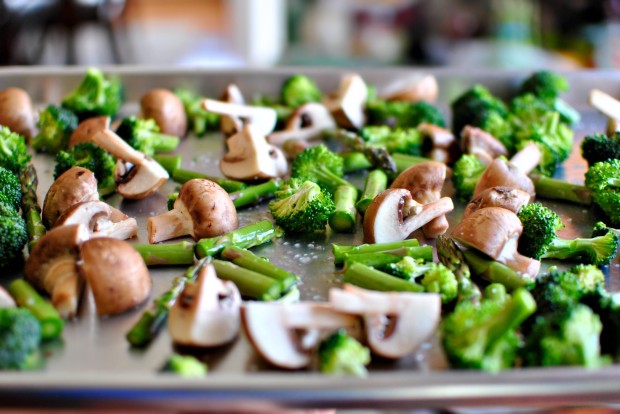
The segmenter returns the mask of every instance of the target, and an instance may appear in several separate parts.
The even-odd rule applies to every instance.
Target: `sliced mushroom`
[[[617,99],[610,95],[600,90],[596,89],[591,89],[589,97],[590,103],[593,107],[606,116],[611,119],[620,120],[620,103]]]
[[[233,103],[228,103],[210,99],[206,99],[202,101],[202,106],[205,110],[219,114],[224,116],[235,117],[242,119],[245,125],[251,124],[255,130],[259,135],[266,136],[274,130],[277,120],[277,114],[275,110],[271,108],[237,104]]]
[[[152,89],[142,97],[140,101],[141,109],[141,116],[146,119],[154,119],[162,133],[181,137],[185,136],[187,129],[187,120],[185,110],[182,102],[174,93],[166,89]]]
[[[214,182],[206,179],[193,179],[188,181],[183,185],[175,202],[173,209],[157,216],[148,218],[147,223],[150,244],[186,235],[190,235],[197,240],[203,238],[214,237],[236,229],[238,224],[236,209],[229,195],[224,189]]]
[[[117,183],[117,192],[127,199],[141,199],[147,197],[159,189],[168,179],[169,175],[164,168],[151,158],[129,146],[126,142],[111,130],[107,129],[93,134],[92,141],[94,143],[112,154],[118,159],[115,172],[115,179]]]
[[[179,345],[199,347],[213,347],[225,344],[233,340],[238,335],[240,324],[240,314],[241,296],[234,282],[218,280],[213,265],[209,264],[201,269],[195,283],[187,283],[175,303],[170,310],[168,325],[171,336],[174,342]]]
[[[376,292],[345,284],[344,289],[331,288],[329,292],[329,301],[336,310],[348,314],[359,315],[363,317],[367,343],[374,353],[383,357],[395,359],[403,357],[415,351],[422,343],[430,338],[436,330],[441,318],[441,295],[430,293],[395,292]]]
[[[68,209],[59,217],[54,226],[68,225],[73,224],[84,224],[88,229],[90,234],[90,238],[101,237],[109,237],[123,240],[131,238],[137,235],[138,228],[136,220],[127,216],[119,210],[101,201],[88,201],[80,203],[74,205]]]
[[[540,150],[537,145],[533,142],[529,142],[528,144],[516,153],[513,156],[510,160],[511,164],[525,174],[528,174],[537,167],[540,162],[542,156]]]
[[[361,129],[364,125],[366,121],[365,110],[365,106],[368,94],[368,88],[362,77],[357,74],[350,74],[344,76],[341,80],[338,90],[324,98],[323,103],[329,110],[337,124],[341,127],[351,129]]]
[[[492,187],[485,190],[471,200],[466,207],[462,218],[465,218],[474,212],[483,208],[492,207],[501,207],[516,213],[521,209],[521,207],[529,203],[531,197],[529,193],[515,188],[505,187]]]
[[[612,136],[617,133],[620,132],[620,120],[618,119],[608,118],[607,121],[606,131],[606,135],[611,137]]]
[[[515,213],[506,209],[498,207],[487,207],[474,212],[462,220],[453,230],[452,237],[459,242],[480,251],[495,260],[522,274],[534,277],[538,274],[541,265],[540,261],[522,255],[517,252],[518,240],[523,230],[521,222]]]
[[[242,307],[242,324],[246,335],[257,352],[270,363],[278,367],[286,369],[299,369],[308,366],[311,361],[311,352],[319,343],[322,332],[332,332],[342,328],[351,330],[353,335],[359,330],[359,322],[356,317],[337,312],[328,304],[312,302],[290,303],[285,304],[270,302],[246,302]]]
[[[36,128],[35,113],[30,96],[27,92],[22,89],[15,87],[10,87],[0,91],[0,125],[6,126],[12,131],[24,136],[28,140],[35,135]]]
[[[426,123],[420,123],[417,128],[423,137],[423,150],[426,156],[438,162],[447,163],[451,163],[457,160],[459,155],[458,143],[451,131],[434,124]]]
[[[97,201],[99,197],[96,178],[90,170],[80,167],[73,167],[58,177],[49,189],[44,200],[42,212],[42,219],[45,226],[49,228],[54,226],[58,218],[67,210],[76,204],[87,201]]]
[[[441,191],[445,181],[447,168],[445,164],[438,162],[431,161],[413,165],[405,170],[395,179],[389,188],[403,188],[410,191],[412,197],[417,203],[425,204],[439,200],[441,197]],[[448,222],[444,214],[432,220],[423,226],[423,232],[427,238],[434,238],[446,232],[449,226]]]
[[[0,286],[0,308],[9,308],[16,307],[16,303],[12,297],[4,288]]]
[[[390,101],[406,101],[410,102],[425,101],[431,103],[436,101],[438,93],[438,86],[436,78],[432,75],[422,75],[417,74],[399,79],[386,86],[379,94],[382,99]]]
[[[292,139],[304,141],[307,141],[320,135],[322,131],[335,128],[336,124],[330,112],[323,104],[317,103],[307,103],[297,108],[291,115],[282,131],[278,131],[271,133],[268,137],[268,141],[272,144],[280,146],[287,141]]]
[[[367,243],[380,243],[398,241],[406,239],[416,230],[432,220],[446,214],[455,208],[450,197],[446,197],[423,205],[413,200],[410,191],[403,189],[387,189],[372,200],[364,216],[363,226],[364,238]]]
[[[484,165],[489,165],[492,161],[494,159],[500,156],[508,156],[508,152],[505,146],[496,138],[487,132],[481,129],[467,125],[463,129],[461,133],[461,150],[465,153],[477,156]]]
[[[70,136],[68,147],[72,147],[80,143],[92,142],[92,138],[97,132],[109,129],[111,120],[109,116],[100,116],[89,118],[79,123],[77,127]]]
[[[243,120],[237,116],[222,115],[220,119],[220,128],[225,137],[231,136],[241,131],[243,127]],[[220,100],[224,102],[241,105],[245,105],[245,100],[241,91],[236,84],[228,84]]]
[[[151,278],[147,268],[139,253],[127,242],[111,238],[96,238],[84,242],[81,247],[81,261],[79,265],[79,272],[87,282],[94,296],[98,314],[102,316],[118,314],[129,310],[143,303],[149,296],[152,284]]]
[[[25,279],[37,289],[44,290],[49,293],[53,304],[63,318],[73,318],[76,314],[83,285],[83,281],[78,272],[77,264],[80,254],[80,245],[88,239],[88,229],[82,225],[68,225],[54,228],[41,237],[32,250],[25,264],[24,273]]]
[[[527,192],[530,196],[532,201],[535,197],[535,188],[533,182],[529,177],[513,164],[501,159],[495,159],[485,170],[481,176],[474,190],[474,199],[484,191],[493,187],[508,187],[513,188]]]
[[[244,181],[262,180],[280,177],[286,174],[288,170],[288,164],[285,156],[281,150],[273,145],[269,144],[263,134],[262,136],[252,123],[245,126],[241,132],[227,139],[228,152],[222,158],[220,162],[220,169],[225,176],[229,178]]]

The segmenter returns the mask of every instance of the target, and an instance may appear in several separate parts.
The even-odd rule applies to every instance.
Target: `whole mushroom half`
[[[187,129],[187,118],[183,104],[179,98],[170,90],[158,88],[150,91],[143,96],[140,101],[141,109],[141,116],[146,119],[154,119],[160,129],[161,133],[181,137],[185,136]]]
[[[485,170],[481,176],[474,190],[474,199],[484,191],[490,188],[497,187],[505,187],[514,188],[528,193],[533,201],[535,197],[535,188],[531,179],[515,165],[502,159],[494,159],[491,163]]]
[[[379,95],[382,99],[390,101],[406,101],[410,102],[425,101],[431,103],[436,101],[438,93],[438,86],[436,78],[431,75],[425,75],[415,74],[413,75],[398,79],[387,86],[380,91]]]
[[[251,124],[257,133],[265,137],[273,131],[277,122],[277,114],[274,109],[265,107],[260,107],[230,103],[209,99],[202,100],[202,106],[205,110],[225,116],[242,119],[245,125]]]
[[[81,261],[79,265],[79,272],[86,280],[94,296],[98,314],[102,316],[118,314],[129,310],[143,303],[149,296],[152,283],[150,275],[139,253],[127,242],[111,238],[96,238],[84,242],[81,247]]]
[[[180,345],[198,347],[213,347],[225,344],[233,340],[237,336],[240,326],[240,313],[241,297],[236,285],[232,282],[218,279],[213,265],[209,264],[201,269],[195,283],[187,283],[170,311],[168,322],[169,331],[174,342]]]
[[[466,217],[453,229],[452,236],[458,242],[478,250],[500,263],[504,264],[519,273],[535,278],[540,269],[541,263],[537,260],[522,255],[517,252],[518,240],[523,230],[521,222],[515,213],[507,209],[499,207],[487,207],[476,211]]]
[[[157,216],[149,218],[147,222],[150,243],[155,243],[166,240],[187,235],[191,235],[196,240],[220,235],[235,229],[239,226],[236,209],[229,195],[224,189],[214,182],[206,179],[193,179],[186,182],[182,187],[174,204],[173,209]]]
[[[363,226],[364,238],[367,243],[380,243],[404,240],[416,230],[432,220],[446,214],[455,208],[450,197],[445,197],[423,205],[413,200],[410,191],[403,189],[388,189],[381,193],[373,199],[364,216]]]
[[[50,187],[44,200],[42,211],[42,219],[45,226],[49,228],[53,227],[60,216],[73,206],[79,203],[90,201],[98,201],[99,197],[96,178],[90,170],[80,167],[73,167],[60,175]]]
[[[27,140],[31,138],[35,135],[36,128],[35,113],[30,96],[27,92],[22,89],[15,87],[10,87],[0,91],[0,125],[6,126],[12,131],[24,136]]]
[[[376,292],[349,285],[345,285],[343,289],[332,288],[329,292],[329,301],[336,310],[349,314],[362,316],[366,335],[366,341],[373,352],[383,357],[394,359],[403,357],[415,351],[420,345],[434,334],[441,318],[441,296],[433,293],[392,292]]]
[[[232,179],[244,181],[266,180],[267,179],[280,177],[286,174],[288,170],[288,164],[284,153],[277,147],[268,143],[264,135],[260,134],[253,124],[249,124],[244,127],[242,131],[227,139],[228,152],[222,157],[220,164],[220,169],[225,176]]]
[[[110,128],[110,124],[111,120],[109,116],[100,116],[89,118],[79,123],[77,127],[70,136],[68,147],[72,147],[78,144],[88,142],[92,142],[92,137],[99,132]]]
[[[101,201],[86,201],[74,205],[65,211],[56,221],[54,226],[77,224],[82,224],[86,226],[90,234],[90,238],[101,237],[110,237],[124,240],[137,236],[138,226],[136,220],[127,216],[119,210]]]
[[[327,130],[334,129],[336,124],[329,110],[323,104],[310,102],[299,107],[292,113],[283,130],[271,133],[268,137],[268,141],[272,144],[280,146],[287,141],[292,139],[304,141],[307,141],[320,135],[322,131]]]
[[[364,125],[366,121],[365,110],[366,101],[368,96],[368,88],[362,77],[357,74],[350,74],[344,76],[341,80],[338,90],[330,94],[325,97],[323,103],[330,111],[338,126],[350,129],[361,129]]]
[[[479,209],[490,207],[499,207],[507,209],[517,214],[521,208],[523,206],[529,203],[531,197],[529,193],[515,188],[505,187],[492,187],[485,190],[471,200],[467,205],[463,214],[463,219]]]

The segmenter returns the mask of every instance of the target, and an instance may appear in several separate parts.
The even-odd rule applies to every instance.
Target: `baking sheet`
[[[199,354],[209,364],[209,377],[199,380],[188,380],[158,373],[173,350],[166,330],[144,351],[131,350],[123,336],[140,316],[141,310],[109,318],[97,318],[91,298],[87,294],[77,319],[66,325],[62,343],[47,346],[47,364],[41,373],[0,373],[0,405],[77,407],[83,404],[101,407],[140,407],[200,410],[205,402],[229,407],[247,403],[269,410],[272,404],[301,406],[396,407],[506,404],[581,403],[620,399],[620,368],[615,366],[599,370],[565,369],[522,369],[491,375],[481,373],[446,371],[446,363],[434,339],[418,352],[395,362],[376,360],[371,365],[371,375],[366,379],[332,378],[309,372],[292,373],[275,370],[263,362],[252,350],[243,335],[231,346]],[[139,97],[153,87],[190,87],[207,96],[218,96],[228,82],[237,82],[247,99],[256,94],[275,95],[286,76],[295,73],[308,73],[325,92],[336,88],[343,70],[294,68],[269,71],[219,71],[124,67],[103,69],[122,77],[129,102],[123,109],[123,115],[136,114]],[[256,253],[270,258],[272,262],[299,275],[302,300],[325,301],[328,288],[341,285],[341,277],[334,267],[330,244],[360,244],[364,238],[360,226],[355,234],[320,234],[285,238],[255,249]],[[576,130],[576,146],[562,172],[570,181],[581,182],[585,169],[577,145],[585,134],[604,130],[605,119],[587,106],[587,92],[594,86],[620,97],[620,74],[612,72],[567,72],[572,90],[564,98],[582,112],[583,120]],[[17,85],[29,91],[37,105],[58,101],[84,76],[81,68],[63,69],[9,68],[0,71],[0,89]],[[517,72],[430,70],[437,76],[440,87],[440,107],[448,114],[448,102],[466,88],[479,81],[496,93],[505,96],[529,73]],[[219,176],[218,161],[223,151],[222,138],[216,133],[200,139],[191,136],[184,140],[177,152],[184,155],[183,167]],[[166,210],[167,195],[178,186],[170,181],[155,195],[144,200],[128,201],[117,195],[105,200],[139,221],[139,237],[134,242],[147,243],[146,218]],[[565,237],[588,235],[596,218],[592,209],[545,201],[562,216],[566,226],[559,234]],[[359,70],[366,82],[380,86],[416,71],[402,68]],[[41,202],[52,180],[54,162],[50,156],[36,154],[33,159],[39,175],[39,198]],[[184,267],[152,269],[153,297],[166,290],[174,277],[184,273]],[[271,217],[264,205],[239,211],[240,226]],[[620,290],[620,271],[617,259],[608,269],[608,284],[611,290]],[[457,209],[448,216],[452,226],[460,219],[463,207],[457,204]],[[10,281],[14,275],[3,275],[1,282]],[[361,174],[351,178],[362,186]],[[451,195],[452,189],[448,185],[444,195]]]

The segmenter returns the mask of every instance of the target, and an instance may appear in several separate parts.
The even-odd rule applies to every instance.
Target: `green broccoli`
[[[427,292],[439,293],[444,304],[452,302],[457,297],[458,291],[458,283],[456,277],[453,272],[442,264],[431,263],[429,270],[425,272],[420,282]]]
[[[567,80],[562,76],[556,73],[549,71],[537,71],[525,80],[520,88],[519,95],[531,93],[543,101],[553,110],[559,113],[562,118],[562,121],[572,125],[579,122],[580,116],[578,112],[559,97],[561,93],[568,91],[569,87]]]
[[[22,197],[21,188],[21,183],[18,176],[6,168],[0,166],[0,203],[2,203],[11,206],[17,211],[20,207]]]
[[[291,169],[291,177],[299,179],[303,181],[312,181],[316,183],[333,194],[340,185],[352,185],[343,179],[343,158],[331,151],[323,144],[311,147],[298,154],[293,161]]]
[[[54,172],[54,179],[56,179],[64,172],[75,166],[86,168],[93,172],[98,182],[98,191],[101,196],[105,196],[114,192],[116,188],[114,176],[116,161],[113,156],[103,149],[91,143],[80,143],[71,148],[66,151],[60,151],[56,156],[56,164]]]
[[[124,140],[135,149],[144,153],[149,156],[153,156],[155,152],[170,152],[177,148],[180,142],[180,138],[176,136],[160,133],[160,129],[154,119],[142,119],[132,116],[123,120],[115,132]]]
[[[30,160],[31,156],[28,152],[25,139],[24,137],[11,131],[8,127],[0,126],[0,165],[18,175]]]
[[[531,203],[522,207],[518,214],[523,226],[523,231],[520,237],[518,249],[521,254],[537,259],[548,258],[563,260],[577,259],[586,264],[602,265],[607,264],[615,257],[619,239],[615,234],[609,233],[603,236],[589,238],[563,239],[557,236],[556,231],[564,227],[560,217],[553,211],[539,203]]]
[[[445,127],[445,118],[438,108],[426,102],[407,102],[397,101],[369,100],[366,106],[369,125],[381,125],[405,129],[417,127],[420,123],[427,123]]]
[[[2,203],[0,203],[0,268],[10,268],[23,261],[23,249],[28,240],[28,234],[25,221],[13,206]]]
[[[620,226],[620,160],[616,159],[611,159],[606,161],[596,163],[589,168],[585,175],[585,186],[592,191],[592,199],[609,218],[612,226]]]
[[[451,314],[444,318],[441,324],[442,342],[445,353],[452,367],[457,368],[480,369],[486,371],[494,372],[512,367],[516,361],[518,349],[521,343],[521,338],[517,331],[519,327],[536,309],[536,303],[530,293],[524,288],[516,289],[510,298],[503,302],[491,299],[482,300],[479,305],[473,302],[464,302],[459,304]]]
[[[282,86],[280,97],[281,103],[288,107],[295,108],[310,102],[320,102],[322,98],[322,94],[315,83],[311,79],[304,75],[296,74],[287,79]]]
[[[592,309],[600,318],[602,325],[602,329],[600,339],[601,353],[610,356],[615,360],[620,359],[620,305],[619,301],[620,297],[616,294],[610,295],[604,288],[600,288],[583,296],[581,302]]]
[[[600,221],[595,223],[593,227],[592,237],[604,236],[606,234],[610,232],[612,232],[620,237],[620,230],[618,229],[612,228],[607,226],[604,222]]]
[[[595,134],[586,136],[581,144],[581,150],[583,158],[587,161],[588,165],[591,166],[598,162],[606,161],[609,159],[620,159],[620,130],[613,135],[609,137],[603,134]]]
[[[453,169],[452,178],[455,190],[461,201],[468,202],[472,198],[476,186],[486,167],[479,159],[477,156],[469,154],[464,154],[455,162]]]
[[[423,139],[422,135],[417,129],[413,128],[402,129],[400,128],[393,129],[387,126],[366,126],[360,132],[360,136],[370,145],[384,148],[390,153],[402,153],[421,156],[422,154]]]
[[[335,206],[329,193],[325,191],[318,185],[310,181],[293,180],[288,183],[283,185],[280,190],[276,192],[276,200],[270,202],[269,207],[270,211],[278,225],[282,227],[286,232],[293,233],[308,233],[325,230],[326,225],[330,216],[335,211]]]
[[[16,370],[33,368],[38,361],[39,354],[38,349],[41,339],[41,335],[40,326],[38,321],[29,310],[21,308],[0,308],[0,370],[5,370],[7,369]]]
[[[189,127],[197,137],[201,137],[210,131],[217,131],[220,123],[220,115],[212,112],[206,111],[202,106],[203,97],[197,95],[189,89],[182,88],[178,88],[174,90],[175,95],[180,99],[183,104],[185,111]]]
[[[422,259],[417,259],[410,256],[406,256],[396,263],[391,263],[384,267],[382,270],[392,275],[408,281],[415,281],[415,279],[421,276],[431,269],[432,262],[426,262]]]
[[[319,346],[318,352],[319,368],[322,373],[334,375],[350,375],[359,377],[363,377],[367,375],[366,365],[370,364],[370,353],[369,349],[350,336],[343,330],[339,330],[322,341]]]
[[[454,240],[441,234],[436,240],[437,257],[441,263],[453,272],[456,278],[458,286],[457,299],[457,304],[467,302],[478,303],[481,296],[480,288],[471,280],[471,271],[467,262],[463,254]]]
[[[207,365],[191,355],[182,355],[174,353],[169,359],[164,368],[164,372],[169,372],[177,374],[182,377],[190,378],[193,377],[202,377],[206,375],[208,371]]]
[[[35,150],[55,154],[62,150],[66,149],[72,132],[76,129],[79,121],[77,115],[70,110],[50,104],[45,109],[40,112],[37,124],[39,130],[39,134],[32,138],[30,144]]]
[[[84,77],[79,85],[62,100],[61,106],[71,110],[82,120],[92,117],[103,115],[114,116],[120,108],[124,99],[124,94],[122,85],[117,78],[106,79],[102,71],[95,68],[88,68]]]

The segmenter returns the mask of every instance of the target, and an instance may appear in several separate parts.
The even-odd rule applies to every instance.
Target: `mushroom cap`
[[[424,75],[414,74],[414,75],[398,79],[387,86],[378,94],[384,99],[390,101],[406,101],[410,102],[425,101],[431,103],[436,101],[438,93],[438,86],[436,78],[432,75]]]
[[[79,270],[88,283],[92,291],[99,315],[113,315],[127,311],[143,303],[149,296],[152,284],[151,278],[147,268],[139,253],[127,242],[111,238],[95,238],[82,243],[82,260],[79,265]]]
[[[153,118],[163,134],[168,134],[180,137],[185,136],[187,129],[187,120],[183,104],[179,98],[172,92],[166,89],[158,88],[148,92],[140,99],[141,111],[142,117],[146,119]]]
[[[135,219],[130,218],[119,210],[102,201],[89,201],[80,203],[74,205],[65,211],[57,220],[54,227],[71,224],[82,224],[87,227],[91,238],[96,237],[111,237],[124,240],[133,237],[137,235],[137,223]]]
[[[484,171],[474,190],[474,197],[476,197],[485,190],[492,187],[506,187],[515,188],[527,192],[530,196],[532,201],[535,197],[535,188],[531,179],[524,173],[509,163],[501,159],[495,159]]]
[[[88,201],[98,200],[99,196],[97,186],[97,181],[92,171],[81,167],[73,167],[58,177],[49,189],[44,200],[42,212],[42,219],[44,224],[49,228],[53,227],[57,219],[69,208],[78,203]]]
[[[330,111],[334,119],[339,126],[350,129],[358,129],[362,128],[366,121],[365,110],[365,106],[368,94],[368,88],[362,77],[357,74],[349,74],[342,77],[338,90],[324,98],[323,103]]]
[[[390,188],[403,188],[410,191],[413,199],[420,203],[427,203],[439,199],[445,181],[447,169],[446,165],[442,163],[433,161],[428,161],[410,166],[401,173],[391,184]]]
[[[0,91],[0,124],[5,126],[28,139],[32,138],[35,134],[36,126],[35,117],[35,113],[30,96],[25,90],[15,87],[10,87]]]
[[[507,209],[517,214],[521,207],[529,202],[531,196],[526,192],[518,189],[507,187],[492,187],[485,190],[471,200],[466,207],[462,217],[463,219],[479,209],[490,207],[499,207]]]
[[[493,159],[499,156],[509,156],[508,152],[504,144],[492,135],[485,131],[479,128],[467,125],[463,129],[461,133],[461,148],[464,153],[476,155],[480,153],[485,153]]]
[[[89,118],[79,123],[77,127],[73,132],[70,137],[68,145],[70,148],[80,143],[91,142],[93,135],[110,127],[111,120],[109,116],[100,116]]]

